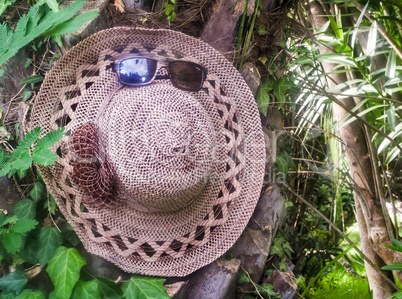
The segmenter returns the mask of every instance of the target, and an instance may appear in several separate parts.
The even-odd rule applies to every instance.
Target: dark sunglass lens
[[[157,66],[157,61],[147,58],[129,58],[120,62],[118,72],[119,70],[120,79],[123,84],[130,84],[137,85],[149,83],[151,81],[155,74]]]
[[[171,78],[175,85],[180,88],[191,91],[197,91],[201,89],[203,83],[204,77],[204,69],[197,64],[190,62],[177,61],[169,63],[169,70]]]

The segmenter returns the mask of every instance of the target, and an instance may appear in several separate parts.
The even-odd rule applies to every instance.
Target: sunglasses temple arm
[[[169,75],[159,75],[154,78],[156,79],[170,79]]]

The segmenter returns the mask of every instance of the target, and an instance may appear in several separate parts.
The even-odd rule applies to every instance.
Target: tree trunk
[[[339,133],[340,136],[346,146],[345,152],[350,174],[354,184],[354,194],[356,210],[356,215],[358,223],[363,253],[379,268],[385,265],[396,261],[396,257],[393,252],[383,247],[384,244],[390,244],[390,241],[385,221],[385,216],[382,210],[380,200],[376,195],[375,188],[375,180],[373,170],[377,165],[372,164],[370,157],[368,145],[366,138],[364,125],[357,120],[349,124],[340,128]],[[387,297],[395,291],[391,285],[365,261],[367,275],[370,287],[373,291],[374,298],[380,298]],[[334,103],[333,106],[333,112],[334,120],[341,120],[351,110],[357,105],[353,98],[343,98],[338,100],[342,102],[346,109]],[[329,20],[325,17],[325,12],[322,6],[317,2],[310,3],[310,11],[312,15],[312,22],[315,28],[320,28]],[[337,74],[331,74],[328,84],[330,88],[347,81],[346,75],[342,72]],[[323,66],[325,73],[329,73],[335,70],[335,64],[329,63],[324,61]],[[320,51],[323,54],[332,52],[331,48],[322,47]],[[392,278],[389,271],[387,273],[388,277]]]

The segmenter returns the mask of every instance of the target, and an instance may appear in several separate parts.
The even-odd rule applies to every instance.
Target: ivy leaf
[[[146,299],[157,298],[170,298],[167,293],[165,288],[163,284],[165,281],[165,279],[159,278],[135,275],[122,284],[123,295],[127,298],[142,298]]]
[[[269,81],[269,80],[262,83],[261,83],[257,91],[256,97],[256,101],[259,108],[259,111],[265,116],[267,115],[268,105],[270,101],[270,99],[269,92],[273,90],[274,81]]]
[[[73,292],[72,299],[96,299],[101,298],[100,288],[99,290],[98,282],[95,280],[90,281],[86,282],[79,280],[75,286]]]
[[[16,299],[46,299],[46,296],[41,291],[37,290],[34,291],[29,289],[25,289],[22,293],[15,298]]]
[[[11,231],[18,233],[25,233],[30,231],[35,228],[38,223],[36,220],[32,219],[20,219],[22,220],[18,220],[11,228]]]
[[[58,155],[49,149],[42,148],[38,150],[34,149],[36,150],[33,151],[32,160],[38,164],[46,166],[52,165],[57,159],[58,157]]]
[[[273,92],[279,103],[279,106],[283,108],[284,104],[286,101],[286,95],[291,88],[293,87],[293,83],[289,81],[285,78],[283,78],[278,81],[277,82],[275,87],[273,90]]]
[[[35,264],[38,263],[37,253],[38,247],[38,240],[33,238],[28,238],[23,247],[19,253],[19,256],[25,261],[31,264]]]
[[[0,294],[0,299],[15,299],[16,297],[16,296],[15,292],[9,292],[5,293],[3,292],[1,293]]]
[[[18,219],[34,219],[36,214],[36,209],[35,202],[27,198],[20,201],[15,205],[14,210],[14,215],[18,217]]]
[[[18,268],[13,272],[4,277],[0,278],[0,289],[4,291],[10,292],[12,291],[16,293],[17,295],[21,293],[28,281],[27,274],[26,272]]]
[[[39,248],[37,252],[37,256],[42,267],[46,265],[50,258],[55,254],[56,250],[62,243],[63,239],[60,233],[56,227],[43,226],[41,229],[39,234],[38,243]]]
[[[36,201],[40,199],[43,195],[45,190],[45,187],[43,183],[39,181],[36,181],[33,188],[30,192],[30,197]]]
[[[99,289],[103,298],[114,299],[120,299],[122,296],[121,290],[119,286],[112,280],[105,278],[97,277],[96,280],[98,283]]]
[[[14,254],[21,250],[23,241],[22,238],[21,234],[10,231],[8,232],[3,234],[2,242],[7,252],[11,254]]]
[[[80,269],[86,264],[86,260],[80,255],[77,249],[73,248],[68,248],[60,246],[56,251],[54,256],[49,260],[48,264],[47,271],[55,287],[54,291],[56,296],[60,298],[70,298],[74,287],[78,280],[80,276]]]

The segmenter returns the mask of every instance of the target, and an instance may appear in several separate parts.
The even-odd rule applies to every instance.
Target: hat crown
[[[213,157],[214,131],[208,114],[200,103],[190,93],[179,90],[173,86],[165,82],[161,84],[155,83],[147,86],[137,87],[124,87],[117,91],[110,99],[104,112],[100,117],[101,131],[110,160],[115,169],[118,180],[118,191],[130,206],[142,211],[157,212],[177,211],[192,203],[202,191],[207,182],[214,164]]]

